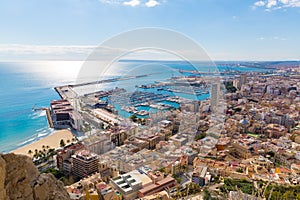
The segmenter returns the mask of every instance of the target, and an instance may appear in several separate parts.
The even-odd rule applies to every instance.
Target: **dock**
[[[95,85],[99,84],[115,82],[120,81],[128,80],[132,79],[141,78],[147,77],[151,75],[157,74],[159,73],[153,73],[149,74],[140,75],[132,76],[128,76],[117,78],[108,79],[104,80],[94,81],[82,83],[74,84],[59,86],[54,88],[55,90],[61,98],[62,99],[71,99],[78,98],[78,94],[74,91],[74,88],[79,87],[87,86],[91,85]],[[90,94],[92,94],[91,92]]]

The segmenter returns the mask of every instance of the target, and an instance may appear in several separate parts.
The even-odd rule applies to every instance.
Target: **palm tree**
[[[42,150],[37,151],[39,152],[39,155],[38,153],[39,157],[43,157],[43,153]]]
[[[187,166],[185,165],[182,166],[183,171],[186,171],[187,170]]]
[[[31,156],[33,152],[31,151],[33,150],[28,150],[28,154],[29,154],[31,158],[33,156]]]
[[[48,154],[53,161],[53,157],[55,153],[56,153],[54,148],[51,148],[48,150]]]
[[[60,142],[60,147],[64,147],[65,145],[65,143],[63,139],[61,139]]]
[[[34,157],[37,158],[39,157],[38,153],[38,149],[33,150],[35,151]]]

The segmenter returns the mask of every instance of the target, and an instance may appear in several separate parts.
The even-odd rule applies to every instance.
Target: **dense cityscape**
[[[59,179],[63,181],[71,199],[217,199],[299,199],[300,167],[300,132],[299,119],[300,105],[299,88],[300,68],[292,66],[265,72],[224,72],[220,79],[215,79],[202,74],[190,71],[193,75],[172,78],[168,81],[138,86],[135,92],[129,92],[122,88],[90,93],[74,100],[74,89],[77,85],[60,86],[55,89],[63,99],[50,101],[49,122],[56,129],[68,128],[84,133],[85,137],[75,137],[68,141],[60,140],[60,148],[44,147],[44,151],[32,150],[28,152],[41,172],[52,173]],[[173,91],[197,95],[205,95],[210,93],[210,97],[203,100],[192,100],[174,95]],[[116,103],[121,106],[120,110],[128,111],[129,117],[120,116],[115,108]],[[153,89],[170,93],[153,93]]]
[[[0,0],[0,128],[0,200],[300,200],[300,8],[300,0],[91,0]]]

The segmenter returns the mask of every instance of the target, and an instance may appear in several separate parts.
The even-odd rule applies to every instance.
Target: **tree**
[[[138,120],[136,115],[131,115],[130,118],[133,122],[137,122],[137,120]]]
[[[187,171],[188,167],[185,165],[183,165],[182,168],[183,171]]]
[[[32,150],[28,150],[28,154],[30,155],[31,158],[32,152],[33,154]]]
[[[164,171],[165,173],[165,168],[163,167],[161,167],[157,170],[163,173]]]
[[[64,147],[65,145],[65,143],[63,139],[61,139],[60,142],[60,147]]]
[[[206,137],[206,133],[204,132],[202,133],[201,133],[195,136],[195,140],[198,141],[196,140],[200,140]]]
[[[39,156],[38,151],[38,149],[35,149],[35,152],[33,157],[36,158],[40,157]]]
[[[294,195],[293,191],[287,191],[282,195],[282,199],[286,200],[295,199],[294,196]]]
[[[204,189],[204,194],[203,198],[204,200],[208,200],[212,199],[211,195],[207,189]]]
[[[242,168],[238,168],[237,171],[237,172],[242,173],[243,173],[243,169]]]

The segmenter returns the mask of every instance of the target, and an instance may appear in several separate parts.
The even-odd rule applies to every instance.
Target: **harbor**
[[[93,81],[84,83],[63,85],[54,88],[61,99],[50,102],[50,108],[45,109],[49,127],[59,129],[70,128],[77,131],[89,130],[88,126],[92,126],[98,128],[120,124],[132,118],[149,119],[156,114],[178,109],[183,105],[198,101],[197,102],[205,100],[210,97],[210,83],[206,77],[194,76],[170,77],[160,81],[148,82],[143,82],[146,84],[136,85],[133,90],[128,90],[122,87],[117,87],[116,84],[111,84],[109,88],[106,84],[117,82],[122,86],[123,81],[146,78],[151,74],[145,75],[129,76],[114,78],[98,81]],[[100,89],[95,89],[95,91],[87,90],[84,87],[98,85]],[[103,83],[106,87],[101,87]]]

